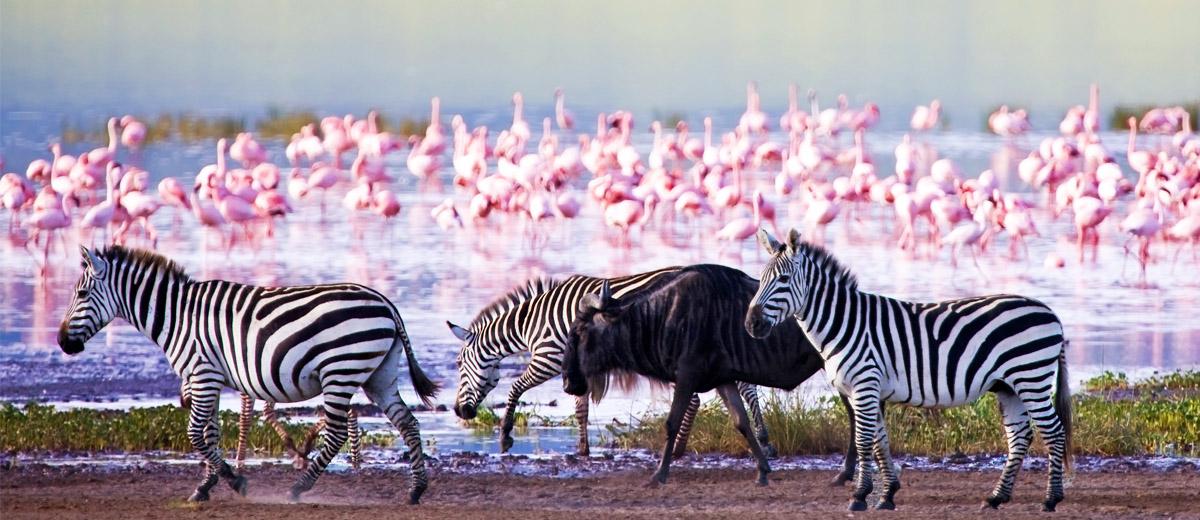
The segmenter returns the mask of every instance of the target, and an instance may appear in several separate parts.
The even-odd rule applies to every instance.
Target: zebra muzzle
[[[454,410],[457,416],[465,420],[470,420],[475,418],[477,414],[476,407],[471,405],[466,405],[460,406],[456,404],[454,407]]]
[[[71,355],[78,354],[84,350],[85,342],[82,340],[76,338],[72,338],[68,332],[68,329],[65,323],[59,329],[58,340],[60,347],[66,354]]]
[[[766,338],[769,334],[774,325],[764,316],[762,305],[752,305],[748,310],[744,325],[748,334],[755,338]]]

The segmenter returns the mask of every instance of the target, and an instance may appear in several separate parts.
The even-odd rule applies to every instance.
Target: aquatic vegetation
[[[522,434],[529,426],[542,427],[574,426],[575,422],[574,415],[561,419],[555,419],[538,414],[536,406],[530,411],[523,411],[519,410],[514,413],[514,428]],[[464,425],[478,432],[483,431],[490,431],[500,427],[505,415],[497,413],[497,409],[487,406],[481,406],[477,411],[475,419],[459,421]]]
[[[188,410],[176,406],[164,406],[123,410],[103,410],[81,409],[58,410],[53,406],[30,403],[22,407],[5,402],[0,408],[0,452],[46,451],[51,452],[82,451],[90,452],[193,451],[187,436]],[[275,430],[256,417],[248,436],[249,444],[254,451],[273,456],[285,454],[283,446]],[[238,417],[235,412],[225,411],[220,415],[222,450],[236,449]],[[395,443],[396,435],[371,432],[362,439],[365,446],[390,446]],[[309,426],[282,420],[283,427],[295,438],[304,438]]]
[[[1121,374],[1107,373],[1085,382],[1082,391],[1074,395],[1075,453],[1102,455],[1166,454],[1200,456],[1200,431],[1194,427],[1200,423],[1200,371],[1179,371],[1131,383]],[[887,427],[893,452],[915,455],[944,456],[959,453],[1003,454],[1006,450],[1003,431],[995,427],[999,417],[995,398],[989,393],[971,405],[941,410],[928,410],[902,406],[888,406],[886,410]],[[843,452],[849,440],[846,413],[837,398],[824,398],[815,406],[806,406],[795,394],[780,394],[763,399],[764,420],[779,454],[822,454]],[[688,446],[694,452],[743,453],[746,449],[744,440],[733,427],[723,405],[715,401],[701,407]],[[620,448],[662,449],[665,415],[648,415],[632,428],[616,433],[615,444]],[[1044,447],[1036,441],[1031,448],[1032,453],[1044,455]]]
[[[267,116],[255,122],[255,130],[260,137],[267,138],[277,138],[288,140],[303,127],[309,124],[314,124],[319,135],[320,131],[318,123],[320,119],[314,111],[309,110],[287,111],[275,106],[270,106],[267,110]]]

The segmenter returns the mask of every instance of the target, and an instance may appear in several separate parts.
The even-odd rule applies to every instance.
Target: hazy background
[[[1200,1],[1035,1],[979,2],[937,1],[720,2],[616,0],[577,2],[469,1],[465,0],[336,2],[312,1],[0,0],[0,123],[35,113],[45,117],[188,110],[256,115],[271,105],[336,113],[377,108],[401,114],[421,114],[432,96],[441,96],[445,111],[506,111],[513,91],[523,91],[532,110],[551,107],[554,87],[565,87],[568,104],[585,123],[598,111],[625,108],[647,117],[670,113],[688,116],[744,108],[746,81],[757,80],[766,112],[776,116],[786,108],[788,83],[818,89],[826,105],[844,91],[855,106],[872,99],[883,108],[883,129],[904,129],[914,105],[940,97],[951,129],[981,131],[984,114],[1002,103],[1029,108],[1035,126],[1055,126],[1068,106],[1086,103],[1088,83],[1099,82],[1105,113],[1117,104],[1176,103],[1200,99],[1200,61],[1197,43]]]

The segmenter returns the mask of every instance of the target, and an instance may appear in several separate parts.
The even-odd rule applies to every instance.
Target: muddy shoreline
[[[40,458],[44,463],[8,455],[0,460],[0,509],[5,519],[44,518],[233,518],[250,519],[287,517],[291,520],[350,517],[391,518],[580,518],[722,518],[726,517],[821,518],[844,516],[851,489],[827,487],[840,457],[785,457],[774,461],[767,488],[753,485],[754,470],[748,458],[691,455],[675,463],[667,486],[644,486],[655,466],[654,458],[644,453],[614,453],[586,458],[564,455],[537,457],[455,453],[430,461],[431,485],[420,506],[406,506],[407,468],[390,460],[371,460],[362,470],[335,469],[325,474],[299,505],[283,504],[288,488],[300,473],[288,466],[270,463],[253,464],[243,471],[250,479],[249,495],[241,498],[222,484],[214,490],[212,502],[198,505],[183,502],[202,475],[197,461],[166,462],[139,460],[125,464],[91,463],[81,457]],[[1200,460],[1168,457],[1079,457],[1077,473],[1055,518],[1200,518]],[[932,463],[923,458],[898,457],[903,487],[895,502],[904,518],[936,518],[978,515],[978,505],[1000,475],[993,456],[965,456]],[[1039,510],[1045,482],[1045,459],[1031,458],[1020,474],[1013,502],[1001,510],[1006,518],[1047,518]]]

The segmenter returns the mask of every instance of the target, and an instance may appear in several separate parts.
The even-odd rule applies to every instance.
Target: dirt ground
[[[223,484],[213,490],[213,501],[198,505],[184,502],[202,475],[199,466],[152,463],[126,468],[14,464],[0,471],[0,515],[5,519],[224,519],[278,519],[297,520],[341,518],[400,519],[404,518],[470,520],[474,519],[617,518],[840,518],[863,516],[902,518],[1050,518],[1039,511],[1046,477],[1043,469],[1022,471],[1013,501],[998,512],[979,512],[978,506],[1000,474],[993,470],[904,469],[901,479],[904,487],[896,497],[897,511],[846,512],[851,489],[827,487],[832,470],[777,470],[771,474],[768,488],[754,486],[751,464],[726,470],[684,466],[674,467],[667,486],[644,488],[652,463],[597,472],[568,473],[569,460],[549,463],[565,465],[562,474],[556,468],[527,471],[528,461],[505,466],[505,471],[457,472],[449,461],[432,465],[432,483],[419,506],[406,506],[407,470],[373,469],[326,473],[297,506],[282,503],[299,472],[280,466],[247,468],[250,484],[248,497],[239,497]],[[1200,518],[1200,471],[1191,463],[1165,470],[1126,465],[1078,472],[1054,518],[1065,519],[1130,518]]]

